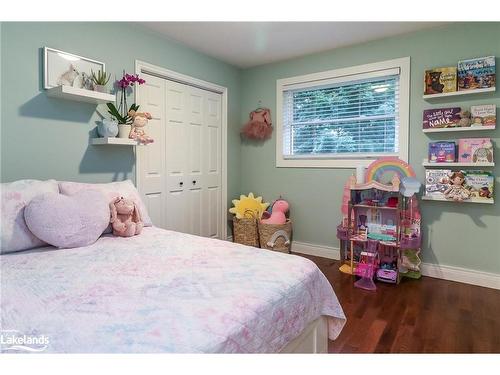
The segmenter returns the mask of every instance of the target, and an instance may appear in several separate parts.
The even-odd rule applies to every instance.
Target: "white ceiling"
[[[356,44],[442,25],[444,22],[141,22],[140,24],[168,38],[179,42],[213,57],[242,68],[246,68],[345,46]]]

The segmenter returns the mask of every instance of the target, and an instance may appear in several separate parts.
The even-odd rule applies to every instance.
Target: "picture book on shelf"
[[[458,155],[459,153],[458,162],[475,163],[489,163],[493,162],[493,146],[490,138],[466,138],[458,140]]]
[[[426,196],[434,198],[452,200],[453,198],[449,195],[452,185],[452,178],[458,173],[463,179],[463,186],[460,191],[464,192],[460,200],[489,201],[493,200],[494,179],[493,175],[489,172],[481,170],[471,170],[467,171],[463,170],[458,171],[454,171],[447,169],[433,169],[431,170],[426,170]]]
[[[425,195],[437,198],[444,198],[444,192],[449,186],[449,177],[452,171],[448,169],[427,169],[426,172]]]
[[[493,175],[489,172],[480,170],[471,170],[469,171],[462,171],[465,175],[465,186],[470,192],[470,198],[479,201],[486,201],[493,200],[494,179]]]
[[[423,111],[423,129],[443,128],[459,126],[461,107],[449,107],[451,108],[429,109]]]
[[[493,104],[489,105],[481,105],[471,106],[470,110],[471,114],[472,122],[471,127],[491,126],[496,127],[496,106]]]
[[[455,142],[451,141],[440,141],[436,142],[430,142],[429,144],[428,161],[433,163],[454,162],[456,161],[456,146]]]
[[[458,61],[458,91],[480,89],[495,87],[496,80],[495,67],[495,56],[484,57]]]
[[[442,68],[437,68],[425,71],[424,86],[424,94],[427,95],[443,93],[453,92],[457,91],[457,67],[444,67]]]

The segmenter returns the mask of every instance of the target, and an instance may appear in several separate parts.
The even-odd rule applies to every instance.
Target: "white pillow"
[[[1,183],[1,244],[0,253],[3,254],[16,251],[26,250],[45,245],[47,244],[37,237],[28,229],[24,217],[24,211],[27,204],[35,197],[41,194],[48,193],[58,193],[59,190],[57,181],[53,180],[42,181],[25,179],[9,183]]]
[[[59,189],[61,194],[72,195],[82,190],[97,190],[103,193],[109,202],[118,196],[122,196],[134,200],[137,204],[145,227],[146,226],[152,226],[152,222],[149,216],[146,208],[142,200],[138,191],[130,180],[116,182],[91,184],[87,183],[69,182],[63,181],[59,182]]]

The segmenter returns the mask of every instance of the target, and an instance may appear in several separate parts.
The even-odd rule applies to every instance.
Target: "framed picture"
[[[63,85],[92,90],[92,85],[91,72],[105,71],[105,63],[48,47],[44,47],[44,88],[47,89]]]

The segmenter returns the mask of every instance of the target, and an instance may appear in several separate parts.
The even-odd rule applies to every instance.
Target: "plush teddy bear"
[[[143,128],[147,125],[149,119],[153,119],[152,118],[151,114],[147,112],[137,112],[133,110],[129,110],[129,116],[132,117],[133,121],[131,130],[129,134],[129,138],[136,140],[143,144],[147,144],[155,142],[154,140],[146,134]]]
[[[471,115],[469,111],[462,111],[460,112],[459,113],[460,119],[457,124],[458,127],[469,127],[471,124]]]
[[[111,215],[110,222],[112,225],[114,236],[129,237],[140,234],[144,225],[143,224],[141,216],[136,203],[132,200],[121,197],[117,197],[109,204]]]

